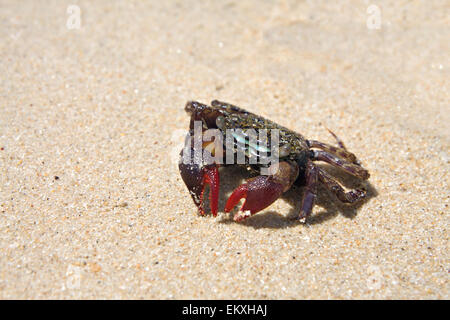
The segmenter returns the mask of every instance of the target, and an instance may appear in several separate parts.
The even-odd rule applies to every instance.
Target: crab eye
[[[216,124],[218,128],[223,129],[225,125],[225,118],[222,116],[218,116],[216,119]]]
[[[292,146],[288,143],[284,145],[279,148],[279,157],[283,157],[281,158],[288,156],[290,153],[291,147]]]

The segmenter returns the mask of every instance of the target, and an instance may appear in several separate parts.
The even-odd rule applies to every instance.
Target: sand
[[[140,298],[153,299],[449,299],[449,151],[450,145],[449,6],[447,1],[377,1],[382,24],[375,30],[367,12],[372,1],[352,1],[336,4],[329,1],[209,1],[167,1],[24,1],[0,0],[0,299],[61,299]],[[366,187],[370,198],[353,208],[341,205],[322,187],[309,226],[291,220],[299,211],[302,188],[293,188],[271,206],[240,224],[222,210],[228,195],[248,175],[237,167],[221,170],[220,215],[200,217],[177,170],[177,158],[189,120],[183,108],[187,100],[207,102],[219,99],[235,103],[312,138],[332,143],[325,126],[337,133],[370,171],[370,181],[361,183],[338,170],[328,169],[349,187]],[[80,7],[80,29],[66,11],[71,3]]]

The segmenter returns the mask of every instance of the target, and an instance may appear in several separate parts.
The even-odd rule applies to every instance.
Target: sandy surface
[[[272,299],[331,298],[449,298],[449,182],[450,112],[449,7],[447,1],[376,1],[381,11],[381,29],[369,30],[366,24],[369,1],[352,1],[338,6],[330,1],[219,1],[204,3],[181,1],[162,4],[158,1],[72,1],[81,8],[81,29],[67,29],[69,1],[0,1],[0,298],[268,298]],[[182,107],[190,98],[209,103],[213,98],[229,101],[270,118],[313,139],[334,142],[323,126],[333,129],[371,172],[369,183],[361,183],[336,170],[331,170],[349,187],[364,186],[370,190],[370,199],[352,209],[340,205],[322,188],[309,227],[287,220],[298,212],[302,190],[294,188],[266,210],[242,223],[236,223],[222,210],[228,194],[247,176],[240,169],[223,169],[219,218],[197,216],[197,211],[179,175],[176,160],[189,120]]]

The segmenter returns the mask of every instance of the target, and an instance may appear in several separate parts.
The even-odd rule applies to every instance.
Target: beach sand
[[[450,8],[447,1],[377,1],[375,9],[370,1],[347,1],[337,4],[327,1],[177,1],[33,1],[0,0],[0,299],[140,298],[157,299],[449,299],[449,179],[450,117],[449,96]],[[183,107],[188,99],[208,103],[214,99],[228,101],[269,118],[312,139],[335,143],[325,127],[332,129],[372,174],[368,182],[361,182],[338,170],[327,168],[349,187],[364,187],[370,191],[367,201],[347,208],[323,188],[319,189],[318,199],[308,226],[292,221],[300,208],[302,188],[293,188],[266,210],[238,224],[222,209],[229,193],[249,175],[238,168],[221,169],[220,216],[200,216],[178,172],[177,161],[190,120]],[[77,10],[78,5],[81,21],[77,29]]]

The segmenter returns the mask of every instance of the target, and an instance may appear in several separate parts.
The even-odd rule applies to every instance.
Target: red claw
[[[210,188],[210,201],[211,211],[214,216],[216,216],[218,211],[219,179],[218,165],[201,166],[197,164],[193,163],[184,164],[183,161],[179,163],[180,174],[190,193],[194,202],[198,208],[201,215],[205,214],[203,206],[203,198],[206,184],[209,184]]]
[[[235,189],[228,199],[224,209],[227,213],[231,211],[239,202],[242,198],[246,198],[247,196],[247,184],[243,184],[239,186],[239,187]],[[244,203],[243,207],[246,204]]]
[[[210,202],[211,211],[213,215],[213,216],[217,216],[218,210],[219,183],[219,174],[217,166],[213,166],[208,168],[204,168],[204,172],[203,179],[205,185],[209,184],[210,188],[210,194],[209,192]],[[203,201],[203,197],[204,187],[203,185],[203,189],[201,197],[201,202]],[[203,214],[203,209],[201,209],[201,214]]]
[[[241,211],[234,216],[234,221],[240,221],[262,210],[267,207],[280,197],[283,192],[283,186],[279,183],[275,182],[273,178],[269,176],[260,176],[250,179],[249,179],[247,183],[241,185],[233,191],[225,206],[225,212],[230,212],[243,197],[245,201],[240,210]]]

